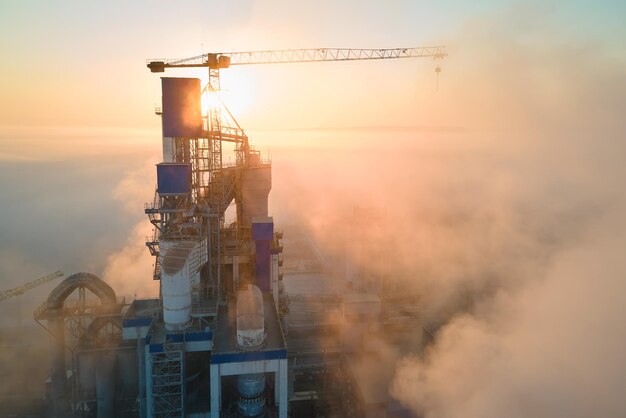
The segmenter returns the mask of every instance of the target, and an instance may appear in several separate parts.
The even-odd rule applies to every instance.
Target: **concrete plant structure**
[[[156,168],[158,186],[152,203],[145,210],[154,227],[154,235],[146,243],[155,258],[154,280],[160,280],[160,298],[133,301],[129,304],[117,299],[114,290],[97,277],[84,273],[71,276],[60,284],[35,314],[37,320],[45,322],[52,335],[51,353],[52,365],[50,396],[56,417],[71,414],[103,417],[133,415],[152,417],[194,416],[219,417],[236,410],[239,416],[266,416],[287,417],[287,352],[279,311],[279,280],[280,232],[274,230],[273,219],[268,216],[268,195],[271,189],[271,164],[249,146],[243,130],[229,137],[234,145],[237,163],[227,167],[222,164],[222,142],[226,140],[216,133],[223,129],[221,115],[201,115],[200,104],[201,88],[199,79],[181,78],[162,78],[163,161]],[[230,376],[238,377],[238,400],[227,404],[223,399],[223,381]],[[108,324],[113,328],[110,340],[115,343],[109,349],[96,345],[100,331]],[[64,305],[65,298],[74,291],[81,291],[83,303],[73,311]],[[236,221],[226,226],[223,214],[231,204],[236,205]],[[72,344],[71,368],[66,361],[67,329],[76,337]],[[266,386],[274,389],[271,401],[266,401]],[[96,301],[84,296],[86,290],[96,296]],[[123,399],[130,398],[129,407],[122,408]],[[130,387],[123,396],[119,396],[124,385]]]
[[[349,355],[366,341],[381,318],[381,297],[369,286],[360,286],[352,268],[349,292],[308,297],[294,294],[293,302],[331,304],[340,314],[334,323],[324,316],[307,316],[303,322],[289,317],[289,301],[282,274],[283,233],[276,229],[268,211],[268,197],[272,186],[271,163],[250,145],[246,134],[222,103],[201,110],[201,95],[220,95],[219,71],[232,65],[269,63],[354,60],[423,57],[444,58],[443,47],[378,50],[353,50],[327,49],[208,54],[183,60],[152,61],[147,65],[154,73],[177,67],[206,67],[209,71],[208,83],[204,88],[198,78],[161,78],[162,106],[156,110],[162,121],[162,162],[156,165],[157,190],[144,210],[155,230],[145,243],[155,260],[152,279],[160,282],[159,298],[127,300],[117,297],[113,289],[93,274],[77,273],[60,282],[34,316],[50,333],[51,371],[48,394],[51,416],[118,417],[287,417],[290,398],[296,411],[304,403],[323,397],[322,390],[294,391],[294,381],[330,376],[339,383],[356,373],[342,372],[342,355]],[[312,245],[320,275],[325,262],[321,251]],[[225,212],[234,205],[235,221],[226,223]],[[224,164],[226,151],[234,153],[234,164]],[[329,391],[329,398],[344,393],[343,389]],[[323,338],[330,343],[325,346],[315,345]],[[286,336],[292,324],[288,350]],[[77,294],[77,301],[67,297]]]

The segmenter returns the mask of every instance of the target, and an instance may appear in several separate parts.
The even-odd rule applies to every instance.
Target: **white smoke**
[[[146,216],[142,218],[131,230],[123,247],[107,257],[106,264],[103,274],[103,279],[112,286],[118,295],[123,296],[149,297],[158,295],[158,283],[152,280],[154,261],[145,245],[146,238],[152,236],[153,228]],[[154,163],[155,157],[147,160],[138,168],[129,172],[118,184],[112,192],[112,197],[121,202],[128,213],[138,217],[142,214],[142,210],[146,201],[150,201],[154,193],[153,182],[156,170]]]
[[[620,178],[625,177],[620,157],[624,152],[622,110],[626,102],[626,69],[622,61],[609,59],[610,51],[592,42],[574,42],[543,25],[554,23],[549,19],[530,20],[539,24],[533,28],[509,15],[468,28],[459,44],[476,63],[487,63],[498,73],[474,83],[477,72],[468,73],[468,90],[492,82],[495,94],[483,96],[481,109],[506,110],[505,120],[516,125],[518,143],[510,147],[521,152],[516,167],[528,169],[504,185],[509,193],[481,199],[501,178],[498,172],[486,173],[484,188],[471,189],[479,213],[506,213],[510,216],[493,218],[458,241],[473,246],[477,238],[481,241],[495,230],[484,226],[501,224],[492,247],[473,247],[488,258],[478,263],[475,257],[467,259],[472,267],[492,267],[498,278],[490,293],[474,293],[471,306],[448,310],[449,318],[425,353],[409,354],[399,363],[390,393],[420,416],[427,418],[554,417],[626,417],[623,391],[626,386],[626,328],[624,324],[626,292],[624,248],[626,200]],[[455,106],[472,108],[467,93]],[[438,303],[439,298],[426,298],[423,303]],[[444,203],[455,206],[460,200],[450,199]],[[501,172],[511,172],[511,167],[502,166]]]

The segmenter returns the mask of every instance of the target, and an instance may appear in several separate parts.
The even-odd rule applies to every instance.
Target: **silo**
[[[167,331],[175,331],[182,330],[189,321],[191,312],[191,290],[189,268],[189,257],[196,243],[185,241],[176,241],[161,239],[160,244],[161,282],[161,287],[163,306],[163,318],[165,325]]]
[[[253,285],[248,285],[245,289],[239,290],[237,294],[237,344],[240,349],[247,351],[255,351],[264,346],[266,339],[264,320],[263,297],[259,288]],[[237,385],[239,394],[238,409],[240,416],[247,417],[260,417],[265,415],[266,411],[265,396],[265,375],[261,373],[239,375]]]

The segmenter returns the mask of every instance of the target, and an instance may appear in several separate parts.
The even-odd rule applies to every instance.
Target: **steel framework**
[[[0,292],[0,302],[10,298],[21,295],[27,291],[42,285],[58,278],[62,277],[64,275],[61,271],[57,271],[54,273],[50,274],[29,282],[21,286],[10,289],[5,290]]]
[[[329,48],[210,53],[182,59],[163,59],[149,60],[147,66],[153,72],[162,72],[170,68],[208,68],[208,82],[201,93],[217,97],[217,104],[208,108],[204,117],[202,133],[196,138],[175,138],[175,162],[191,163],[191,192],[185,198],[162,197],[156,194],[153,204],[146,207],[146,213],[155,227],[154,236],[145,240],[152,255],[156,256],[154,278],[160,278],[159,251],[159,242],[161,238],[204,241],[206,250],[206,275],[202,289],[192,289],[193,303],[192,316],[212,318],[217,311],[217,302],[226,300],[226,292],[222,282],[222,257],[231,250],[233,236],[235,242],[244,237],[251,238],[249,225],[237,224],[229,228],[224,228],[224,212],[232,199],[242,203],[241,188],[241,169],[262,163],[259,152],[250,148],[247,135],[220,98],[220,70],[236,65],[371,60],[428,57],[438,60],[446,56],[445,48],[441,46],[433,47],[376,49],[351,49]],[[184,416],[185,397],[184,370],[184,345],[165,343],[163,353],[152,353],[152,395],[154,399],[154,415],[161,417]],[[235,167],[224,167],[222,142],[234,143],[236,162]],[[201,305],[208,307],[206,314],[200,310]],[[162,114],[158,108],[156,114]]]
[[[378,49],[332,48],[297,49],[269,50],[238,52],[209,53],[181,59],[148,59],[148,67],[154,72],[161,72],[166,68],[187,68],[208,67],[227,68],[224,58],[220,64],[220,57],[227,57],[229,65],[240,65],[286,63],[322,62],[329,61],[371,60],[397,58],[408,58],[431,57],[435,59],[441,59],[447,56],[444,46],[435,46],[431,47],[392,48]]]
[[[184,352],[183,343],[164,343],[164,352],[152,354],[152,378],[153,416],[159,418],[180,417],[184,416],[184,410],[185,400],[184,394],[185,390],[184,379]]]

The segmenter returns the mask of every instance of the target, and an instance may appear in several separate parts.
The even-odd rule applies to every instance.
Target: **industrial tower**
[[[446,54],[444,47],[381,49],[314,49],[213,53],[177,60],[150,60],[147,65],[152,72],[163,72],[167,69],[198,67],[208,68],[208,84],[202,87],[200,79],[161,77],[162,106],[156,110],[162,120],[163,161],[156,166],[157,186],[152,203],[146,204],[145,211],[155,231],[145,243],[155,258],[153,279],[160,281],[160,298],[137,299],[128,305],[117,297],[110,287],[93,275],[82,273],[71,276],[59,285],[35,314],[38,320],[47,320],[53,343],[52,397],[56,416],[111,416],[112,410],[118,416],[163,417],[287,417],[289,397],[287,346],[285,340],[288,304],[282,283],[282,234],[268,215],[268,198],[271,187],[271,163],[250,145],[248,137],[221,100],[202,114],[201,95],[219,95],[221,70],[237,65],[389,59],[419,57],[444,58]],[[72,350],[72,393],[68,395],[64,348],[68,316],[84,318]],[[91,306],[83,296],[82,308],[69,312],[64,301],[74,289],[91,290],[100,300]],[[105,340],[114,342],[96,350],[96,343],[108,325],[119,333],[117,343],[109,334]],[[225,224],[225,212],[233,202],[236,207],[236,221]],[[235,155],[234,164],[225,164],[224,149],[231,149]]]
[[[261,416],[265,414],[265,373],[274,372],[275,401],[280,418],[287,417],[287,374],[286,349],[280,319],[286,308],[280,273],[281,233],[274,231],[272,218],[268,218],[268,195],[271,188],[271,163],[263,160],[260,153],[251,149],[246,135],[224,104],[209,108],[206,115],[201,115],[200,94],[218,94],[220,89],[220,71],[235,65],[424,57],[443,58],[446,54],[442,47],[428,48],[358,49],[311,49],[220,53],[211,53],[180,60],[150,60],[147,66],[153,72],[163,72],[167,68],[208,67],[208,83],[202,90],[198,79],[162,78],[163,162],[157,166],[158,186],[153,204],[145,210],[155,227],[154,238],[146,244],[156,257],[154,279],[160,279],[166,337],[162,354],[154,355],[152,376],[166,375],[172,371],[181,378],[170,384],[152,385],[153,402],[148,414],[168,414],[173,406],[176,414],[184,414],[185,390],[182,380],[185,346],[179,342],[168,344],[167,332],[182,332],[196,324],[198,331],[211,329],[208,321],[217,321],[217,332],[223,331],[217,312],[237,311],[236,324],[224,325],[237,333],[237,344],[228,348],[228,360],[218,354],[217,346],[229,345],[227,340],[214,336],[211,363],[211,415],[217,417],[219,413],[221,377],[227,374],[238,374],[238,413],[242,416]],[[223,142],[234,142],[235,164],[227,167],[223,163]],[[231,225],[224,225],[224,213],[233,200],[236,205],[237,220]],[[243,319],[247,315],[257,319]]]

